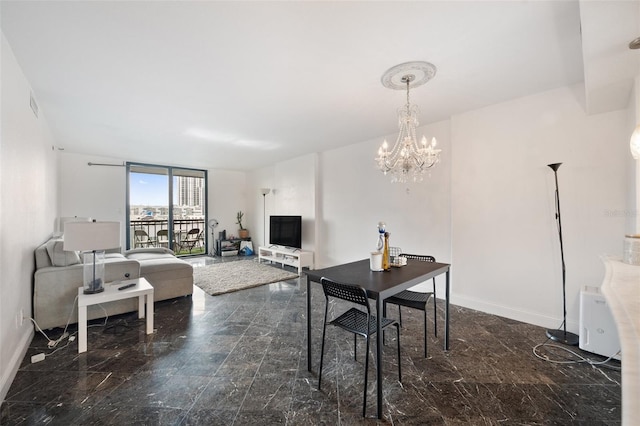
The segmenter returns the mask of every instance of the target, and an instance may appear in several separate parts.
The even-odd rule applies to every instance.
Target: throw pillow
[[[52,263],[55,266],[68,266],[76,264],[81,263],[79,255],[76,251],[63,251],[63,245],[64,243],[62,239],[52,239],[47,242],[46,248]]]

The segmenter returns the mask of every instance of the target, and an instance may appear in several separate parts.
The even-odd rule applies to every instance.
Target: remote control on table
[[[122,290],[136,286],[136,283],[132,283],[130,284],[129,284],[119,287],[118,290]]]

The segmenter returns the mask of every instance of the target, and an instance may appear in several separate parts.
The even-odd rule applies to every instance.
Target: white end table
[[[154,293],[154,289],[144,277],[135,279],[106,284],[104,292],[92,294],[84,294],[82,286],[78,290],[78,353],[82,353],[87,351],[87,307],[93,305],[135,297],[138,297],[138,318],[145,318],[145,304],[146,306],[146,334],[153,334]],[[136,285],[119,291],[118,288],[130,284]]]

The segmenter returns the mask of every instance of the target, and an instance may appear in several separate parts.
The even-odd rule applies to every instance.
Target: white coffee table
[[[145,318],[145,304],[146,306],[146,334],[153,334],[154,289],[144,277],[135,279],[106,284],[104,292],[92,294],[84,294],[82,286],[78,290],[78,353],[82,353],[87,351],[87,307],[93,305],[135,297],[138,297],[138,318]],[[117,289],[128,284],[135,284],[135,286],[122,290]]]

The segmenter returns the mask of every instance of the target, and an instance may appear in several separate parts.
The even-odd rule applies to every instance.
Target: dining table
[[[312,336],[311,332],[312,294],[311,282],[319,283],[323,277],[341,283],[361,286],[366,290],[368,297],[376,301],[376,322],[377,326],[376,335],[377,383],[377,418],[382,419],[382,349],[383,341],[381,329],[382,323],[383,301],[396,294],[442,274],[446,274],[445,301],[445,316],[444,351],[449,350],[449,337],[450,319],[449,308],[451,265],[443,263],[431,262],[409,259],[405,266],[393,267],[385,271],[371,271],[369,258],[325,268],[305,271],[307,290],[307,363],[308,371],[312,372]]]

